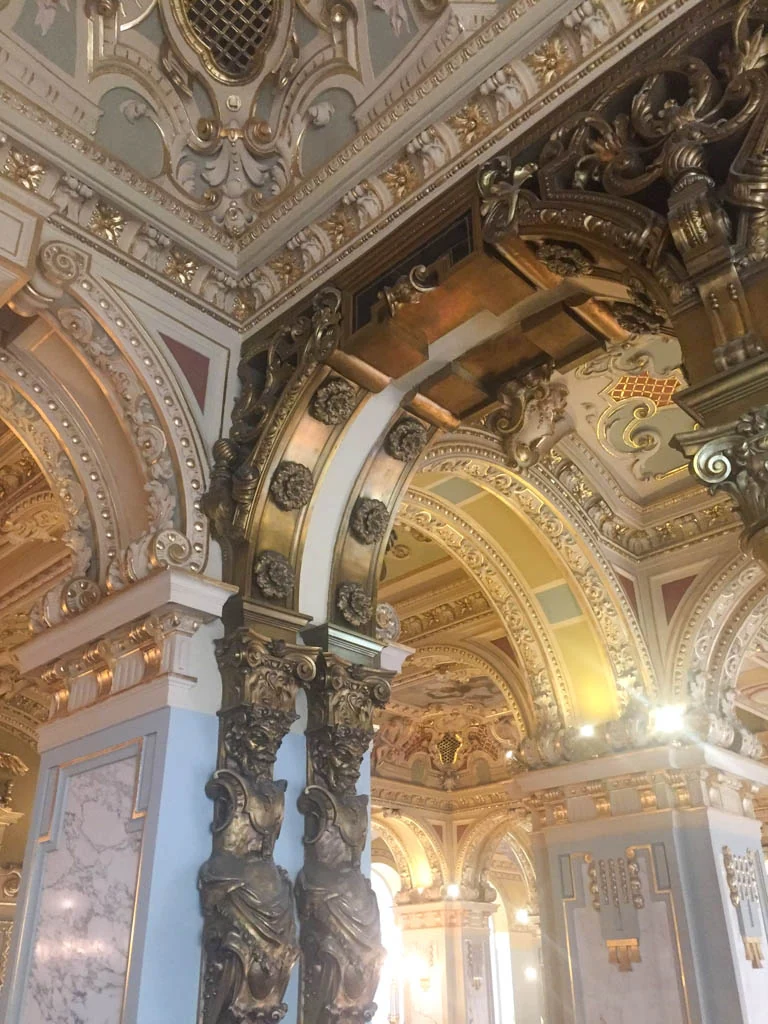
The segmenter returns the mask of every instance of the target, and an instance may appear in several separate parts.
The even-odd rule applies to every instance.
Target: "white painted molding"
[[[168,568],[107,597],[91,609],[34,638],[17,649],[19,668],[23,676],[37,670],[85,644],[91,643],[130,623],[160,611],[175,608],[200,617],[201,621],[207,622],[219,616],[227,599],[238,590],[233,586],[180,569]]]

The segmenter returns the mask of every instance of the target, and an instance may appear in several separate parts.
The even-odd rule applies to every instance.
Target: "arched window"
[[[386,953],[386,958],[382,968],[376,996],[377,1009],[372,1024],[387,1024],[391,1020],[402,1021],[402,986],[400,982],[401,950],[401,936],[395,921],[394,901],[401,884],[398,874],[390,865],[376,862],[371,866],[371,883],[378,902],[381,922],[381,940]]]

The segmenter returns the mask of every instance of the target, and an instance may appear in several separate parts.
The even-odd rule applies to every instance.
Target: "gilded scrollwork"
[[[368,833],[368,798],[355,792],[363,759],[373,737],[373,710],[384,706],[390,695],[389,673],[351,664],[333,655],[325,655],[318,675],[306,686],[309,712],[307,735],[310,768],[308,784],[298,804],[305,817],[305,862],[296,884],[296,898],[301,927],[300,938],[304,974],[303,1017],[305,1024],[360,1024],[371,1019],[375,1011],[374,997],[384,953],[381,943],[378,905],[370,883],[361,870],[361,859]]]
[[[745,525],[743,537],[745,548],[757,557],[764,565],[768,564],[768,406],[744,413],[737,421],[724,426],[708,428],[677,435],[672,443],[691,460],[691,473],[713,492],[724,491],[736,502]]]
[[[303,390],[320,362],[332,354],[341,339],[341,295],[335,288],[327,287],[319,290],[312,300],[309,312],[278,328],[263,348],[241,362],[239,372],[243,387],[234,407],[230,436],[216,441],[210,487],[203,500],[204,509],[219,537],[238,536],[250,512],[264,468],[268,464],[275,440]],[[301,464],[284,462],[272,476],[270,492],[278,507],[289,509],[302,507],[311,496],[313,484],[311,472]],[[341,378],[333,378],[321,385],[312,403],[313,413],[320,421],[336,424],[344,421],[347,407],[354,404],[355,389]]]
[[[566,426],[567,387],[562,379],[552,378],[553,368],[549,363],[529,371],[520,378],[507,381],[498,393],[499,408],[488,417],[486,425],[500,439],[508,464],[517,473],[529,468],[556,443]]]
[[[202,1013],[203,1024],[226,1024],[245,1020],[260,1024],[279,1022],[288,1010],[283,998],[298,953],[293,908],[293,887],[286,872],[274,863],[273,850],[283,822],[286,781],[273,779],[274,764],[280,744],[296,718],[295,701],[297,690],[315,677],[317,650],[259,636],[243,627],[219,642],[217,653],[224,686],[220,736],[219,766],[205,790],[215,802],[212,855],[201,869],[199,882],[204,915]]]

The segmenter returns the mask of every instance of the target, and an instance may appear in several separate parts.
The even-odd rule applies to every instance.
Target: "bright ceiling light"
[[[652,719],[654,732],[659,733],[672,734],[680,732],[683,730],[685,723],[685,713],[686,709],[684,705],[664,705],[653,710]]]
[[[460,889],[459,885],[455,883],[452,883],[447,886],[446,890],[446,894],[449,899],[458,899],[460,895]]]
[[[536,968],[532,966],[527,966],[524,970],[524,976],[527,981],[531,982],[535,982],[538,978],[538,972]]]
[[[508,749],[505,754],[505,758],[508,760],[512,760],[514,756],[514,752],[512,749]]]
[[[585,738],[594,738],[595,734],[595,726],[592,724],[583,724],[579,729],[579,733],[580,737]]]
[[[517,923],[524,926],[529,924],[530,920],[530,914],[527,908],[518,908],[515,912],[515,919]]]

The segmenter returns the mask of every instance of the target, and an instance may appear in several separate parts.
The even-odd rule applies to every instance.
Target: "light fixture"
[[[654,733],[674,734],[682,731],[685,723],[685,705],[677,704],[679,705],[663,705],[652,710],[652,725]]]
[[[455,883],[450,883],[446,888],[446,894],[448,898],[454,900],[459,898],[460,894],[460,889],[459,885]]]
[[[518,908],[515,912],[515,919],[517,923],[523,926],[527,926],[530,922],[530,914],[527,908]]]
[[[531,982],[535,982],[538,978],[538,972],[536,968],[532,966],[526,966],[524,970],[524,976],[527,981]]]
[[[579,736],[583,738],[594,738],[595,734],[595,726],[592,724],[583,724],[579,729]]]
[[[505,754],[505,758],[509,761],[513,759],[514,755],[514,751],[512,749],[508,749]]]

